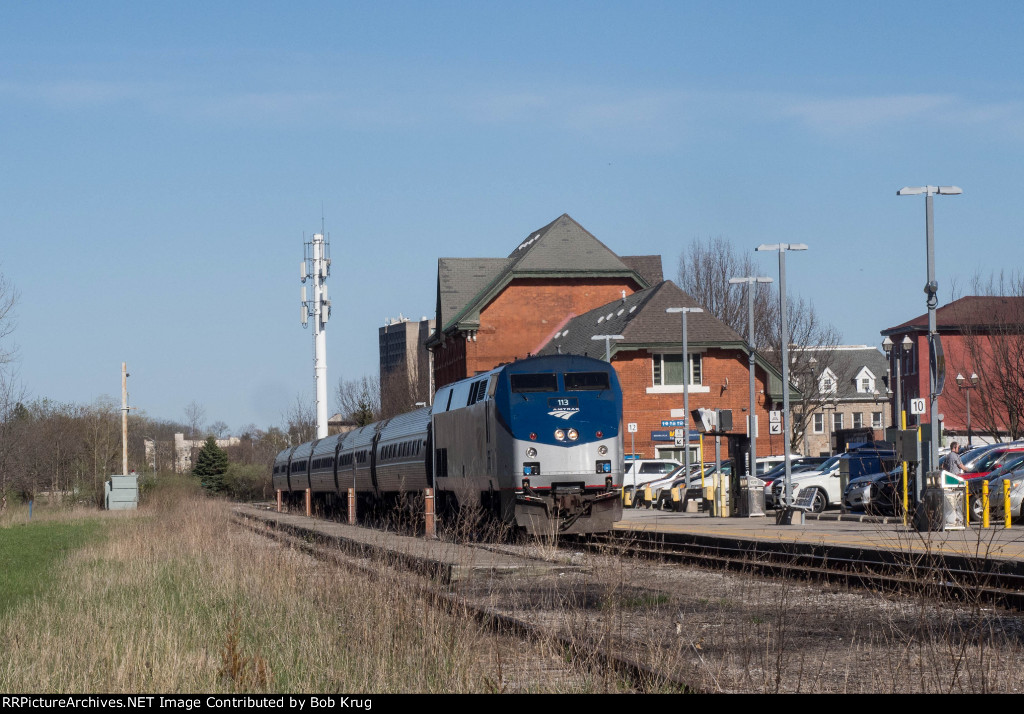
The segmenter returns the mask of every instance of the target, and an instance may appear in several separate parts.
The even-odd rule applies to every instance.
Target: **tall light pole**
[[[611,362],[610,349],[610,344],[611,340],[620,340],[625,339],[623,335],[595,335],[590,338],[593,340],[605,340],[606,350],[606,357],[605,361],[609,363]]]
[[[754,310],[754,294],[757,283],[770,283],[774,281],[768,277],[746,276],[730,278],[730,284],[747,284],[748,316],[748,342],[749,354],[748,358],[749,376],[749,404],[748,433],[750,441],[749,462],[749,473],[750,477],[756,477],[756,440],[757,428],[755,378],[755,353]]]
[[[958,373],[956,377],[956,382],[959,388],[965,393],[966,399],[967,422],[968,448],[972,447],[971,413],[970,402],[970,393],[972,389],[976,388],[980,380],[978,375],[972,372],[969,379],[965,378],[962,373]]]
[[[794,244],[781,243],[777,244],[760,244],[755,251],[779,251],[781,347],[783,402],[784,448],[784,496],[786,507],[791,506],[792,486],[790,448],[790,435],[791,431],[789,397],[790,391],[788,346],[789,340],[786,306],[786,286],[785,255],[787,251],[800,251],[807,250],[807,244]]]
[[[928,313],[929,365],[929,408],[931,427],[931,437],[929,447],[929,469],[938,468],[939,426],[937,399],[941,391],[941,380],[945,376],[939,374],[936,317],[938,287],[935,275],[934,239],[933,226],[933,194],[956,195],[962,194],[962,189],[955,186],[930,186],[904,187],[897,191],[898,196],[925,194],[926,198],[926,236],[927,282],[924,288]],[[919,478],[918,489],[920,494],[923,479]]]
[[[691,377],[688,356],[687,327],[687,313],[703,313],[703,308],[685,307],[673,307],[665,309],[667,313],[682,313],[682,366],[684,378],[684,412],[683,416],[684,436],[684,457],[685,477],[689,479],[690,469],[689,447],[690,449],[689,404],[688,398],[690,389]]]
[[[892,357],[895,368],[896,403],[896,415],[901,433],[906,430],[906,414],[902,399],[902,369],[901,369],[903,354],[913,346],[913,341],[906,335],[897,347],[887,335],[883,340],[882,345],[887,357]],[[907,525],[909,506],[907,465],[901,446],[902,482],[903,524]],[[920,485],[923,479],[919,473],[917,479],[916,494],[919,499]],[[920,463],[916,467],[920,472]]]

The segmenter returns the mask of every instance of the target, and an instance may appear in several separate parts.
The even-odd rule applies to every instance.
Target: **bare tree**
[[[729,278],[755,276],[761,272],[750,253],[738,253],[730,241],[720,237],[706,240],[695,240],[679,259],[678,285],[710,313],[748,340],[748,301],[744,286],[730,286]],[[815,413],[821,411],[825,396],[818,391],[818,379],[825,369],[831,367],[835,348],[841,342],[838,331],[819,317],[808,299],[787,295],[787,321],[791,345],[789,369],[793,385],[798,388],[800,394],[791,396],[791,450],[797,451]],[[760,355],[781,371],[781,329],[779,293],[776,284],[759,283],[755,286],[754,309],[754,338]]]
[[[384,418],[381,411],[379,379],[375,376],[364,376],[355,380],[348,380],[340,379],[336,392],[336,398],[338,411],[345,419],[353,422],[358,426],[362,426]]]
[[[193,400],[185,408],[186,421],[190,428],[190,439],[194,440],[198,439],[204,425],[206,416],[206,409]]]
[[[979,382],[971,397],[972,426],[980,433],[986,433],[996,440],[1007,438],[1014,440],[1024,437],[1024,274],[1007,274],[1001,272],[985,278],[976,274],[968,284],[969,298],[961,300],[955,295],[960,291],[954,286],[954,300],[942,322],[957,326],[961,340],[961,349],[946,347],[947,374],[962,374],[969,379],[972,374],[978,374]],[[948,412],[966,414],[966,394],[947,378],[942,398]]]
[[[296,445],[316,439],[316,414],[315,407],[308,398],[304,398],[301,394],[297,394],[293,405],[285,416],[288,427],[288,440],[291,445]]]
[[[224,422],[219,420],[211,424],[206,431],[218,439],[222,439],[226,437],[230,430],[229,426]]]
[[[19,298],[19,294],[12,284],[0,273],[0,368],[2,368],[13,360],[16,350],[14,346],[3,343],[13,332],[15,327],[14,318],[14,309]]]

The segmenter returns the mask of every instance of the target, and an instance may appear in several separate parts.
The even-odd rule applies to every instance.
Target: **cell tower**
[[[312,281],[313,292],[312,299],[308,299],[305,284],[301,289],[302,297],[301,320],[303,327],[307,327],[310,317],[313,322],[314,348],[314,368],[316,387],[316,405],[317,439],[325,438],[328,433],[327,394],[326,339],[326,324],[330,315],[330,303],[327,290],[326,280],[330,272],[329,241],[323,233],[313,235],[312,240],[304,243],[304,257],[301,267],[301,282],[306,283],[307,279]]]

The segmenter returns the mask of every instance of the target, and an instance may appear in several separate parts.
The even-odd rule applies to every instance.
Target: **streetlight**
[[[938,286],[935,276],[935,265],[933,219],[933,195],[962,195],[962,189],[955,186],[930,186],[904,187],[897,191],[898,196],[926,194],[926,234],[927,280],[924,290],[927,296],[929,353],[929,409],[931,425],[931,437],[929,447],[929,469],[938,468],[939,426],[937,398],[941,394],[944,375],[939,374],[940,369],[939,360],[941,347],[938,343],[936,323],[937,294]],[[922,478],[918,478],[918,492],[922,487]]]
[[[885,353],[895,367],[896,407],[900,433],[906,430],[906,414],[902,398],[902,377],[901,368],[903,356],[913,345],[913,341],[906,334],[897,347],[887,335],[883,340],[882,346]],[[904,527],[907,523],[909,506],[907,478],[907,461],[903,458],[902,441],[901,436],[900,445],[902,472],[903,516]],[[916,467],[918,484],[915,488],[916,494],[919,500],[920,485],[923,480],[919,463]]]
[[[749,476],[757,477],[756,466],[756,438],[757,430],[755,378],[755,349],[754,316],[754,294],[757,283],[770,283],[774,281],[768,277],[747,276],[730,278],[729,284],[747,284],[748,312],[748,340],[749,354],[748,358],[749,376],[749,404],[748,433],[750,441],[749,462]]]
[[[965,379],[961,372],[956,375],[956,382],[959,388],[965,393],[966,399],[967,421],[968,448],[972,448],[971,412],[970,405],[970,391],[977,387],[980,380],[978,375],[972,372],[970,379]]]
[[[595,335],[590,338],[593,340],[605,340],[606,348],[606,362],[611,362],[610,351],[610,344],[611,340],[621,340],[625,337],[621,335]]]
[[[790,449],[790,433],[789,394],[790,390],[789,375],[788,345],[789,339],[786,306],[785,254],[787,250],[792,251],[800,251],[807,250],[807,244],[794,244],[780,243],[778,244],[762,244],[757,247],[755,251],[766,251],[777,250],[779,255],[781,339],[781,351],[783,394],[784,458],[784,484],[785,502],[787,507],[791,506],[792,487]],[[789,518],[783,517],[782,523],[786,525],[793,514],[789,513]]]
[[[688,399],[691,381],[691,376],[688,357],[687,328],[687,313],[703,313],[703,308],[687,307],[672,307],[666,309],[666,313],[682,313],[682,366],[684,377],[684,404],[683,419],[684,441],[684,456],[685,478],[689,478],[690,470],[689,401]]]

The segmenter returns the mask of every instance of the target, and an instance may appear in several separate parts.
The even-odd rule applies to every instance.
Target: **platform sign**
[[[637,423],[628,423],[627,426],[627,432],[630,433],[637,433],[638,429],[638,427]]]
[[[911,415],[917,415],[924,414],[926,410],[926,400],[923,398],[910,399],[910,411]]]
[[[769,413],[769,422],[772,424],[782,424],[782,412],[779,410],[770,410]],[[775,431],[771,433],[776,433]]]
[[[769,435],[781,435],[783,424],[776,422],[771,422],[769,425]]]

